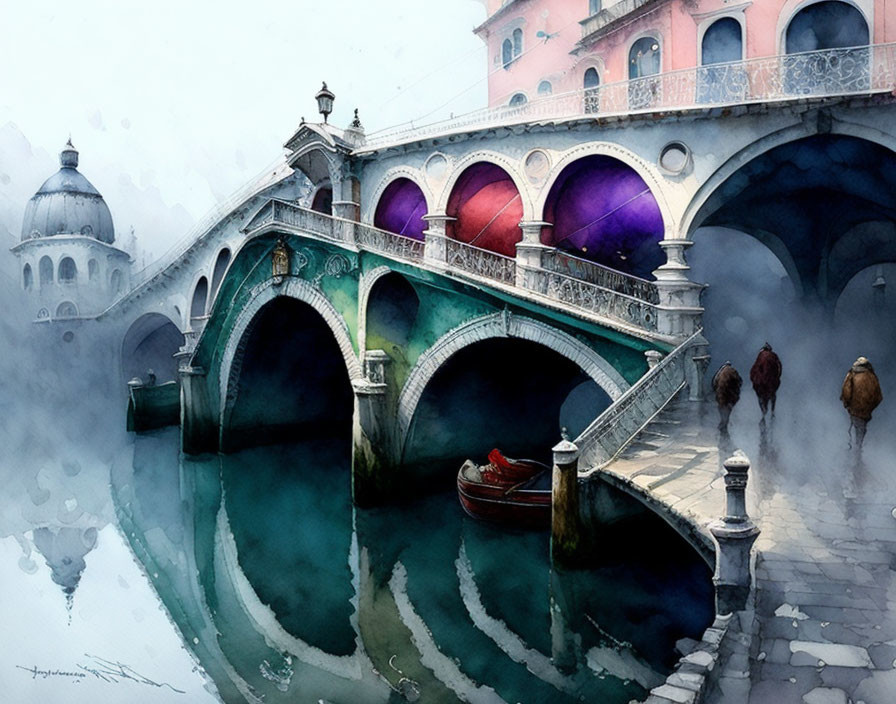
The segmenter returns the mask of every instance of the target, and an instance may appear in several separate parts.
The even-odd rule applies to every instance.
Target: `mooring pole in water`
[[[393,468],[393,423],[389,421],[395,416],[390,412],[386,374],[390,358],[383,350],[368,350],[365,354],[365,378],[352,382],[355,398],[355,409],[353,417],[352,476],[352,492],[354,503],[358,506],[372,506],[382,502],[388,496]]]
[[[578,468],[579,448],[567,438],[565,427],[562,441],[553,448],[552,508],[551,557],[553,563],[561,566],[576,563],[582,544],[579,516],[578,478]]]
[[[745,607],[752,583],[751,566],[751,551],[760,531],[747,514],[746,503],[746,491],[750,462],[743,454],[736,454],[724,461],[727,502],[726,515],[708,526],[718,545],[716,553],[716,567],[713,580],[716,588],[716,610],[719,615],[741,610]]]

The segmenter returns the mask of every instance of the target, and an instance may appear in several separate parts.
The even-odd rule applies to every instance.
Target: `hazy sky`
[[[469,31],[486,17],[480,1],[363,0],[216,2],[171,0],[137,3],[126,0],[27,3],[2,0],[0,7],[0,66],[0,126],[13,123],[36,149],[55,155],[70,133],[81,154],[81,168],[110,201],[102,183],[129,177],[140,188],[158,188],[166,206],[182,205],[196,219],[272,162],[302,117],[318,119],[314,95],[324,79],[337,96],[331,122],[344,127],[356,106],[368,131],[421,116],[463,92],[438,114],[460,113],[486,104],[486,51],[483,43]],[[147,223],[138,223],[138,234],[146,234]],[[14,173],[14,163],[0,166]],[[117,203],[109,202],[114,218]]]

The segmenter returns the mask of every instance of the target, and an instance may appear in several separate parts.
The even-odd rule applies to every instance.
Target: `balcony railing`
[[[581,116],[616,116],[703,107],[779,102],[808,97],[816,98],[890,92],[896,87],[896,43],[842,49],[834,49],[752,59],[742,61],[689,68],[536,99],[523,105],[486,108],[448,119],[421,125],[410,123],[368,135],[363,150],[439,135],[477,129],[552,119],[569,119]]]
[[[428,235],[438,246],[433,249],[444,254],[430,256],[426,249],[427,243],[363,224],[313,211],[287,201],[271,199],[252,219],[244,230],[250,233],[271,229],[292,230],[414,263],[427,263],[439,268],[515,287],[521,297],[546,299],[588,315],[609,320],[649,332],[657,331],[657,290],[655,284],[554,250],[544,250],[541,266],[526,265],[523,276],[518,278],[517,259],[439,235]]]

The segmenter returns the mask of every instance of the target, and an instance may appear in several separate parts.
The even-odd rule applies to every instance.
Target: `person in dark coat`
[[[727,360],[715,374],[712,380],[712,387],[718,405],[720,416],[719,430],[727,433],[728,423],[732,409],[739,399],[742,380],[739,374]]]
[[[868,424],[873,412],[883,399],[878,379],[868,359],[864,357],[859,357],[848,372],[844,380],[840,397],[843,404],[850,416],[850,429],[855,431],[856,450],[860,453]]]
[[[775,414],[776,393],[780,385],[782,367],[779,357],[772,349],[770,345],[766,342],[759,352],[750,372],[750,380],[758,399],[763,419],[764,420],[770,404],[773,419]]]

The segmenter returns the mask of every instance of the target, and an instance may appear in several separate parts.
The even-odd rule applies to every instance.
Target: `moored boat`
[[[506,458],[496,449],[489,454],[489,464],[480,466],[470,460],[466,461],[460,469],[457,478],[458,497],[465,512],[473,518],[503,523],[517,527],[546,528],[551,524],[551,472],[548,466],[533,460],[513,460]]]

